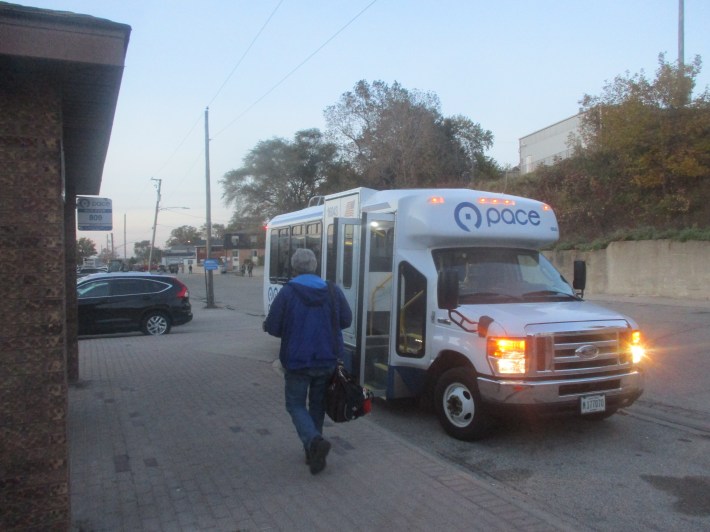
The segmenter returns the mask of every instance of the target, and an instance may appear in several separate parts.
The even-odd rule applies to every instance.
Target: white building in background
[[[551,165],[557,159],[569,158],[573,152],[573,146],[581,141],[579,130],[582,114],[578,114],[525,136],[519,139],[520,169],[521,175],[534,171],[539,165]]]

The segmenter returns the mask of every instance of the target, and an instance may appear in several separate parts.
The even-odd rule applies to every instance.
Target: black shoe
[[[310,453],[308,449],[305,449],[305,463],[306,465],[310,465],[311,458],[310,457]]]
[[[310,460],[309,465],[311,474],[315,475],[322,471],[326,466],[326,457],[330,451],[331,443],[321,437],[317,437],[311,442],[310,449]]]

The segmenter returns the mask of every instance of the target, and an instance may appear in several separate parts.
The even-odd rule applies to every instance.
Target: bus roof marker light
[[[444,204],[445,202],[444,198],[441,196],[432,196],[428,198],[428,203],[433,204]]]
[[[478,199],[478,203],[483,204],[496,205],[515,206],[515,201],[510,199],[490,198],[482,197]]]

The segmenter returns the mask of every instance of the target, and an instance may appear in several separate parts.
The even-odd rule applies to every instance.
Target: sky
[[[162,191],[154,245],[162,249],[174,228],[187,225],[199,228],[205,224],[208,204],[205,151],[205,110],[209,108],[210,202],[212,223],[228,225],[233,211],[223,203],[220,181],[225,173],[242,166],[244,158],[259,142],[277,137],[292,140],[296,131],[313,128],[326,131],[324,110],[335,103],[360,80],[398,82],[406,89],[436,93],[444,116],[464,115],[493,133],[494,145],[487,154],[502,165],[518,166],[519,138],[577,114],[583,95],[601,95],[605,84],[620,75],[642,73],[653,79],[661,52],[671,61],[678,59],[678,0],[138,0],[10,0],[22,5],[89,15],[129,25],[132,30],[99,196],[113,200],[113,246],[119,256],[133,256],[133,243],[151,240],[159,179]],[[684,56],[687,63],[697,55],[710,62],[710,1],[684,0]],[[91,238],[100,250],[108,245],[111,233],[78,231],[77,236]],[[695,90],[710,86],[710,66],[703,67]]]

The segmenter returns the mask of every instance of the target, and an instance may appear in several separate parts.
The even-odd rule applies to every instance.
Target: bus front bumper
[[[637,369],[621,374],[536,381],[524,380],[500,380],[485,376],[479,376],[477,380],[482,401],[493,406],[530,407],[538,407],[542,409],[577,410],[583,397],[604,395],[607,408],[618,408],[629,406],[643,393],[643,373]]]

